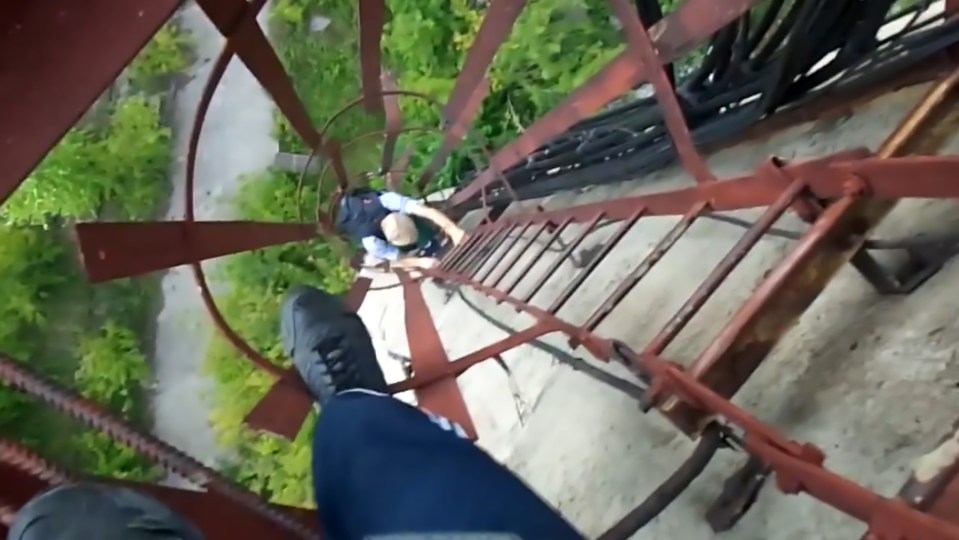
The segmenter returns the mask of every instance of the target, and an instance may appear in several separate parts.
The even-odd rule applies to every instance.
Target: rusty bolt
[[[861,176],[854,174],[850,174],[848,178],[843,183],[843,192],[845,196],[854,197],[862,197],[870,194],[871,190],[869,184]]]

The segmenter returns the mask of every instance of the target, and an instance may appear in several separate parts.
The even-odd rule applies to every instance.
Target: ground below
[[[184,266],[168,270],[162,277],[162,309],[157,317],[155,347],[153,358],[157,383],[153,401],[155,433],[161,438],[207,464],[213,464],[225,456],[225,450],[217,445],[210,423],[212,382],[202,369],[207,346],[214,330],[212,320],[206,312],[189,267]],[[201,135],[195,178],[196,186],[194,198],[197,219],[218,220],[236,219],[230,199],[247,175],[260,172],[272,164],[278,145],[272,137],[272,102],[239,59],[233,59],[214,97]],[[167,220],[183,219],[187,145],[200,96],[214,62],[224,43],[223,39],[196,4],[189,3],[180,13],[181,24],[192,34],[196,50],[195,62],[188,71],[189,80],[177,95],[174,114],[175,157],[172,174],[173,187]],[[216,260],[203,264],[209,275],[215,277]],[[214,278],[210,286],[217,288]]]

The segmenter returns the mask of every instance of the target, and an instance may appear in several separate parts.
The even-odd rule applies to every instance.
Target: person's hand
[[[425,269],[432,269],[438,267],[440,262],[439,259],[433,258],[425,258],[420,262],[419,266]]]
[[[452,242],[454,246],[458,246],[464,241],[466,237],[466,232],[458,226],[452,228],[449,235]]]

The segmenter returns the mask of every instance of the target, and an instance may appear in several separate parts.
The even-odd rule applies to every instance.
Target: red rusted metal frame
[[[234,502],[215,492],[187,490],[102,477],[84,478],[74,478],[51,464],[35,453],[16,443],[0,439],[0,484],[3,488],[2,500],[12,514],[43,491],[72,481],[81,480],[129,488],[155,498],[177,512],[194,525],[208,538],[289,538],[288,532],[277,524],[253,512],[238,512]],[[304,523],[316,522],[315,512],[297,508],[269,505],[276,511],[297,516]],[[8,534],[0,525],[0,533]]]
[[[590,333],[585,330],[525,301],[510,296],[497,289],[484,285],[478,281],[457,273],[447,272],[436,269],[425,269],[421,271],[429,277],[443,281],[468,286],[489,297],[513,306],[517,310],[532,316],[539,324],[516,335],[525,335],[525,340],[509,338],[510,343],[515,343],[510,348],[532,340],[541,335],[554,331],[559,331],[565,334],[572,340],[581,345],[597,358],[603,360],[608,360],[611,355],[611,346],[609,342]],[[491,354],[488,358],[492,358],[496,354]]]
[[[132,0],[118,3],[112,0],[89,0],[81,4],[67,0],[31,0],[22,2],[6,2],[3,9],[9,17],[0,37],[0,118],[3,122],[0,137],[0,162],[3,166],[0,176],[0,203],[6,200],[48,152],[103,92],[160,27],[170,18],[180,4],[180,0]]]
[[[385,116],[385,127],[386,135],[384,139],[381,163],[381,173],[389,175],[393,163],[396,143],[399,137],[402,126],[402,112],[399,106],[399,100],[397,95],[384,93],[382,97]],[[397,90],[395,77],[392,73],[387,71],[382,74],[382,89],[386,92],[391,92]]]
[[[476,278],[479,283],[484,283],[486,280],[499,265],[502,261],[513,249],[523,237],[532,225],[533,224],[526,224],[521,227],[519,231],[504,248],[498,252],[498,256],[493,258],[486,271],[482,273],[481,277]]]
[[[94,283],[129,277],[223,256],[290,242],[310,240],[318,235],[316,225],[312,224],[250,222],[246,221],[170,221],[166,222],[94,222],[77,224],[75,228],[78,247],[88,279]]]
[[[644,208],[639,208],[632,216],[623,222],[618,229],[604,244],[600,251],[590,262],[586,267],[580,270],[577,275],[559,295],[547,311],[554,314],[558,313],[559,311],[573,295],[578,288],[584,283],[589,276],[602,262],[605,258],[619,242],[632,228],[644,213]]]
[[[464,259],[462,264],[457,271],[465,275],[471,276],[481,271],[491,257],[498,252],[503,243],[509,238],[515,227],[495,225],[494,235],[487,244],[480,249],[475,250],[475,256]]]
[[[639,16],[634,2],[627,0],[609,0],[615,14],[622,24],[630,48],[649,73],[648,77],[653,87],[665,121],[666,126],[681,163],[687,172],[699,183],[715,181],[715,177],[696,148],[673,87],[649,36]]]
[[[425,374],[414,372],[413,376],[408,379],[390,385],[390,392],[394,394],[427,386],[441,379],[448,377],[456,377],[464,373],[472,367],[482,362],[496,357],[510,350],[530,342],[552,332],[561,330],[560,326],[547,322],[538,322],[532,326],[522,331],[511,335],[499,341],[470,353],[458,359],[449,362],[429,373]]]
[[[484,230],[478,233],[474,233],[469,235],[466,241],[455,247],[444,255],[440,262],[440,267],[447,269],[455,268],[465,256],[475,252],[474,250],[482,248],[485,243],[489,238],[489,232]]]
[[[767,208],[762,215],[734,245],[703,282],[644,350],[644,354],[661,354],[703,306],[706,302],[764,235],[793,204],[805,188],[805,183],[797,180],[784,190],[775,203]]]
[[[868,233],[889,213],[899,197],[940,197],[959,187],[954,180],[949,181],[946,171],[959,169],[959,163],[953,158],[926,157],[910,158],[892,158],[915,149],[918,136],[929,123],[945,115],[944,107],[952,106],[959,79],[959,68],[931,88],[878,150],[879,159],[862,160],[856,168],[850,162],[838,168],[847,172],[831,180],[841,188],[840,199],[825,209],[797,246],[770,274],[690,368],[690,372],[719,394],[730,397],[741,387],[779,340],[826,287],[833,275],[861,249]],[[678,425],[690,430],[700,419],[693,411],[673,402],[664,404],[663,408]],[[899,182],[895,190],[882,189],[879,179],[893,172],[901,173],[900,179],[909,178],[909,182]],[[921,170],[907,170],[920,163],[929,164]],[[938,185],[927,185],[928,178],[937,178]],[[908,185],[907,194],[899,191]],[[931,186],[933,193],[924,193]],[[807,178],[819,180],[818,175]]]
[[[707,206],[703,201],[694,205],[667,234],[650,251],[639,265],[632,271],[597,309],[583,325],[588,331],[594,331],[619,304],[668,252],[701,214]]]
[[[527,263],[517,274],[513,281],[504,290],[507,295],[511,294],[513,290],[529,273],[534,266],[539,262],[541,258],[557,240],[565,229],[573,220],[567,219],[557,226],[553,228],[551,236],[540,247]],[[545,223],[544,229],[550,228],[551,224]]]
[[[380,95],[382,91],[381,80],[381,66],[382,60],[381,41],[385,20],[385,0],[362,0],[357,3],[359,22],[361,77],[364,108],[368,114],[377,114],[384,110]]]
[[[785,493],[805,492],[839,510],[870,525],[870,529],[878,534],[880,538],[899,538],[907,540],[950,540],[959,537],[959,528],[910,508],[901,501],[886,499],[828,470],[823,466],[824,456],[821,450],[809,444],[799,444],[784,437],[745,411],[714,392],[680,367],[651,356],[638,358],[642,367],[668,383],[687,402],[702,410],[718,415],[745,432],[743,442],[746,450],[764,460],[776,473],[777,486]]]
[[[229,40],[227,47],[238,56],[271,97],[283,115],[289,120],[290,124],[307,145],[312,148],[320,144],[320,137],[281,62],[256,20],[255,14],[260,9],[251,9],[252,5],[245,0],[196,0],[199,6],[223,36]]]
[[[482,23],[472,44],[443,111],[442,115],[445,121],[453,124],[463,121],[467,126],[472,120],[472,115],[463,112],[469,108],[468,101],[477,99],[477,94],[486,73],[498,49],[508,36],[516,20],[526,5],[526,0],[493,0],[488,6]]]
[[[402,285],[404,301],[406,330],[410,353],[410,359],[414,372],[421,374],[426,378],[433,377],[435,373],[442,373],[450,363],[424,297],[419,283],[411,278],[406,272],[396,271],[397,275]],[[470,438],[477,439],[477,433],[455,377],[438,378],[429,384],[416,389],[417,405],[426,410],[442,415],[459,424]]]
[[[302,516],[295,516],[279,510],[265,503],[252,493],[238,486],[218,472],[202,464],[181,451],[149,434],[140,431],[114,416],[100,405],[76,394],[32,371],[27,364],[0,354],[0,379],[6,382],[12,389],[35,396],[45,404],[82,422],[87,425],[104,433],[133,450],[147,457],[167,471],[181,476],[196,485],[225,499],[230,500],[235,510],[256,515],[280,526],[285,530],[284,538],[296,537],[306,539],[316,539],[316,520],[301,521]]]
[[[539,279],[534,283],[523,297],[522,302],[528,303],[539,291],[546,282],[573,253],[575,250],[595,228],[599,221],[605,217],[604,212],[600,211],[584,226],[571,243],[567,245],[566,249],[553,261],[546,271],[541,274]]]
[[[500,178],[496,172],[507,169],[559,134],[645,80],[647,73],[643,66],[635,61],[632,51],[628,50],[619,55],[557,106],[527,128],[520,137],[503,147],[493,155],[489,167],[449,200],[450,206],[455,206],[478,195],[481,190]],[[671,63],[729,23],[742,15],[760,0],[687,0],[676,10],[649,30],[661,62]]]
[[[490,82],[488,78],[483,77],[462,108],[455,117],[447,117],[448,126],[445,131],[445,135],[440,147],[434,154],[430,162],[421,174],[417,184],[420,189],[424,189],[433,177],[443,166],[455,148],[462,142],[490,89]]]
[[[549,226],[546,224],[542,224],[535,232],[520,249],[516,250],[512,257],[511,257],[502,265],[503,269],[490,284],[491,287],[497,287],[502,280],[513,268],[516,264],[539,237]]]

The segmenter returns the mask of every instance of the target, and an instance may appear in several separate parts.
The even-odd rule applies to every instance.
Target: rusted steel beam
[[[294,439],[302,428],[312,407],[314,401],[294,366],[284,371],[269,390],[245,417],[244,423],[254,430],[268,432],[290,440]],[[370,288],[371,282],[370,278],[358,277],[343,298],[343,302],[348,309],[354,311],[358,310]]]
[[[644,350],[644,354],[661,354],[672,341],[683,329],[756,244],[775,223],[794,203],[806,187],[804,182],[797,180],[783,190],[777,201],[767,209],[762,215],[734,245],[703,282]]]
[[[404,302],[406,331],[409,344],[410,359],[414,372],[425,377],[433,377],[435,373],[443,373],[447,368],[449,360],[421,290],[421,283],[412,279],[406,272],[398,271],[397,275],[402,285]],[[477,433],[455,377],[450,376],[437,379],[427,386],[417,388],[416,395],[419,407],[445,417],[459,424],[471,439],[477,439]]]
[[[629,0],[609,0],[616,16],[621,22],[630,48],[644,66],[653,87],[665,121],[666,126],[681,163],[687,172],[700,184],[717,180],[696,148],[672,84],[645,28],[638,15],[635,3]]]
[[[337,178],[337,182],[340,189],[345,190],[349,187],[349,176],[346,170],[342,155],[342,145],[337,141],[333,139],[326,139],[322,144],[323,151],[329,161],[332,165]]]
[[[381,100],[381,65],[382,61],[381,42],[385,19],[384,15],[385,7],[385,0],[361,0],[357,5],[359,22],[361,77],[364,108],[368,114],[379,114],[383,109],[383,104]]]
[[[646,76],[646,70],[635,62],[632,51],[628,50],[619,55],[557,106],[527,128],[521,136],[505,146],[493,155],[489,167],[449,200],[450,206],[456,206],[476,196],[485,187],[498,179],[497,171],[505,170],[559,134],[642,82]],[[743,14],[760,0],[687,0],[674,12],[652,27],[650,33],[661,62],[670,64],[724,26]]]
[[[499,303],[505,303],[514,307],[517,311],[521,311],[531,316],[539,322],[565,334],[578,345],[582,345],[598,359],[606,361],[611,357],[612,348],[610,341],[602,339],[573,324],[559,318],[554,314],[511,296],[497,289],[485,285],[457,273],[445,272],[435,269],[424,269],[423,273],[431,278],[467,286],[495,300]]]
[[[567,219],[557,226],[552,228],[552,234],[540,247],[527,263],[517,274],[509,286],[505,287],[504,290],[507,295],[511,294],[513,290],[529,273],[533,267],[540,261],[542,257],[554,242],[559,238],[566,227],[571,223],[571,219]],[[544,229],[549,229],[552,225],[548,222],[544,224]]]
[[[490,89],[490,79],[483,77],[464,105],[455,117],[446,117],[447,125],[440,148],[435,152],[431,160],[422,173],[418,183],[419,188],[425,188],[436,173],[440,171],[453,150],[462,142]]]
[[[548,227],[548,224],[542,224],[534,233],[520,249],[516,250],[512,257],[502,264],[503,269],[491,283],[490,286],[495,288],[510,271],[531,246]]]
[[[709,416],[722,416],[728,423],[743,429],[742,445],[750,454],[758,457],[775,471],[777,487],[786,494],[805,492],[842,512],[870,525],[870,529],[881,538],[895,538],[907,540],[951,540],[959,537],[959,528],[912,509],[900,501],[884,498],[824,468],[825,457],[820,449],[810,444],[803,444],[790,440],[717,393],[678,366],[651,355],[636,355],[631,360],[641,371],[654,375],[654,386],[667,387],[691,406]]]
[[[665,255],[687,230],[707,206],[706,203],[697,203],[691,210],[687,212],[662,240],[654,246],[641,263],[632,271],[597,309],[583,325],[588,331],[594,331],[602,322]]]
[[[730,397],[741,387],[779,340],[823,290],[835,274],[862,247],[867,235],[894,207],[895,201],[872,197],[877,183],[866,173],[864,181],[856,176],[849,176],[844,186],[846,194],[826,209],[796,247],[769,275],[690,368],[690,372],[723,397]],[[958,70],[932,87],[879,149],[879,158],[887,158],[916,149],[920,136],[931,121],[945,116],[943,110],[954,102],[959,74]],[[701,418],[697,412],[671,398],[660,407],[683,429],[694,430]],[[921,179],[914,177],[900,177],[910,180],[902,184],[922,183]]]
[[[787,164],[780,169],[788,178],[804,178],[812,195],[820,199],[833,199],[843,196],[852,177],[863,183],[874,197],[887,199],[906,198],[959,198],[959,181],[955,180],[959,165],[959,156],[913,156],[883,159],[872,157],[866,149],[842,152],[826,158]],[[604,212],[608,218],[619,220],[628,218],[637,207],[645,207],[649,216],[662,216],[683,215],[695,204],[708,203],[713,211],[727,211],[763,207],[773,204],[780,193],[775,183],[768,182],[766,166],[762,164],[754,173],[716,182],[678,190],[624,198],[535,213],[505,216],[499,222],[504,224],[558,222],[570,218],[575,222],[586,222],[598,212]],[[903,182],[901,178],[909,178],[910,182]]]
[[[75,227],[79,250],[88,279],[94,283],[134,276],[218,257],[296,241],[308,240],[316,236],[316,226],[312,224],[272,223],[244,221],[210,221],[206,222],[173,221],[169,222],[114,222],[80,223]]]
[[[601,211],[594,215],[592,219],[583,227],[574,239],[550,265],[547,269],[526,293],[521,301],[525,303],[530,302],[545,284],[559,268],[565,260],[569,258],[575,250],[595,228],[599,221],[607,216]]]
[[[463,255],[467,254],[476,246],[480,244],[483,239],[483,231],[472,230],[466,240],[444,254],[440,261],[440,268],[449,268],[456,264]]]
[[[559,295],[547,311],[556,315],[565,304],[619,242],[637,222],[643,213],[643,209],[640,208],[628,219],[623,222],[615,233],[608,239],[599,252],[590,262],[586,267],[580,270],[577,275]]]
[[[476,99],[477,91],[499,47],[508,37],[516,20],[526,5],[526,0],[492,0],[486,9],[486,13],[476,36],[467,53],[466,59],[443,111],[442,116],[446,122],[453,123],[466,116],[461,114],[471,99]]]
[[[0,175],[0,203],[6,200],[49,151],[103,92],[160,27],[170,18],[180,4],[180,0],[133,0],[121,2],[110,0],[90,0],[80,3],[64,0],[31,0],[27,2],[4,3],[9,17],[0,41],[0,161],[3,165]]]
[[[311,120],[308,112],[299,97],[281,62],[252,13],[246,0],[197,0],[197,3],[221,34],[229,40],[234,52],[243,62],[271,97],[283,115],[289,120],[290,124],[310,149],[320,145],[320,137]]]
[[[414,145],[408,143],[400,156],[400,157],[396,165],[393,169],[397,173],[391,172],[386,172],[386,182],[388,189],[400,192],[403,178],[406,174],[410,158],[414,150]]]
[[[486,271],[482,273],[482,276],[477,278],[477,282],[484,283],[486,280],[499,265],[502,260],[509,254],[530,228],[532,224],[526,224],[521,227],[519,231],[499,254],[488,267]]]
[[[382,98],[385,115],[385,128],[386,134],[383,145],[381,164],[381,174],[388,174],[393,164],[396,143],[402,129],[402,112],[399,105],[399,96],[395,94],[384,94]],[[389,92],[397,90],[396,80],[394,74],[387,71],[382,73],[382,87],[384,91]]]
[[[713,211],[724,211],[767,206],[775,202],[781,191],[777,185],[769,182],[761,175],[751,173],[733,178],[677,190],[623,198],[581,205],[569,208],[517,215],[504,216],[499,221],[504,224],[512,224],[529,221],[537,224],[545,221],[558,222],[571,217],[575,223],[587,221],[602,211],[608,219],[620,220],[628,218],[637,207],[645,207],[647,216],[682,216],[695,204],[708,203]],[[859,174],[855,161],[872,155],[865,148],[837,153],[829,157],[785,165],[782,169],[790,178],[802,178],[808,181],[811,190],[819,198],[833,198],[843,195],[843,185],[848,179],[849,172]],[[900,181],[896,186],[890,178],[877,186],[881,189],[890,189],[900,193],[913,188]],[[829,164],[849,162],[849,167],[841,170],[831,170]],[[936,188],[942,191],[951,190],[951,185],[940,182]],[[928,183],[922,180],[922,191],[929,191],[934,187],[924,188]],[[959,162],[957,158],[930,158],[935,159]],[[862,161],[862,166],[872,168],[871,161]],[[880,164],[870,174],[883,170]]]
[[[491,239],[487,246],[480,250],[477,250],[477,254],[474,258],[464,261],[464,263],[460,268],[459,272],[466,276],[471,277],[482,270],[492,256],[497,253],[504,242],[510,237],[511,233],[515,231],[516,227],[511,226],[501,228],[496,234],[495,239]]]
[[[469,266],[474,258],[482,254],[486,254],[498,236],[505,231],[501,228],[485,228],[471,236],[470,240],[476,239],[471,244],[467,242],[468,249],[464,249],[461,253],[448,263],[443,265],[443,268],[450,271],[457,271],[461,272]]]
[[[394,394],[427,386],[446,377],[456,377],[463,374],[470,368],[486,360],[492,359],[516,347],[526,344],[552,332],[560,330],[556,326],[548,323],[538,322],[531,327],[519,332],[514,333],[504,339],[475,351],[446,364],[442,370],[437,370],[429,374],[423,374],[415,373],[411,378],[390,385],[390,392]]]

